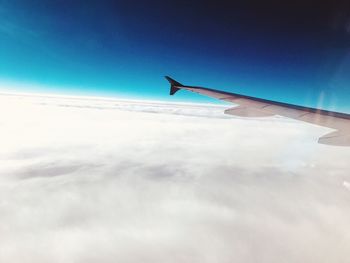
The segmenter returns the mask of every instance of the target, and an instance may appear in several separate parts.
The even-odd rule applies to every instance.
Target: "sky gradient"
[[[298,1],[250,1],[133,1],[78,1],[0,0],[0,89],[10,87],[17,91],[107,96],[119,96],[135,98],[216,102],[199,96],[183,92],[173,98],[168,98],[168,85],[162,76],[169,75],[186,84],[208,87],[291,103],[340,111],[350,112],[350,54],[350,9],[348,1]]]

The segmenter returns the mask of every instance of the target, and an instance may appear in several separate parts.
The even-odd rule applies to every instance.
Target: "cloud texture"
[[[222,106],[171,104],[163,102],[126,101],[38,96],[0,95],[0,262],[208,262],[349,262],[350,234],[349,148],[333,147],[316,144],[316,138],[330,130],[280,118],[247,119],[224,116]]]

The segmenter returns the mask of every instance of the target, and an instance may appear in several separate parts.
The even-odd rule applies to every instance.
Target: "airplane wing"
[[[239,106],[227,109],[224,113],[242,117],[264,117],[278,115],[318,125],[334,129],[334,131],[319,138],[318,142],[322,144],[340,146],[350,146],[350,114],[343,113],[295,105],[248,96],[239,94],[226,92],[208,88],[182,85],[182,84],[167,76],[165,78],[170,82],[170,95],[174,95],[178,91],[182,89],[190,91],[239,105]]]

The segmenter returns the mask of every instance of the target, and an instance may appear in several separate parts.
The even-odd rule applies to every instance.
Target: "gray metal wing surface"
[[[233,93],[208,88],[184,85],[167,76],[165,78],[170,82],[170,95],[174,95],[178,91],[182,89],[197,93],[214,98],[236,104],[240,106],[227,109],[224,113],[242,117],[264,117],[277,115],[329,128],[334,129],[334,131],[319,138],[318,142],[322,144],[340,146],[350,146],[350,114],[343,113],[307,107],[269,100]]]

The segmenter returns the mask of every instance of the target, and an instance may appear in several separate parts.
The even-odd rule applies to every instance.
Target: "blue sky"
[[[0,81],[2,90],[9,86],[17,91],[103,96],[209,102],[216,101],[191,94],[182,92],[173,98],[168,97],[168,85],[162,76],[169,75],[186,84],[209,87],[307,106],[318,106],[333,110],[350,112],[350,53],[350,33],[349,4],[341,1],[319,1],[317,7],[308,1],[285,1],[282,5],[275,1],[185,1],[155,1],[80,1],[0,0]]]

